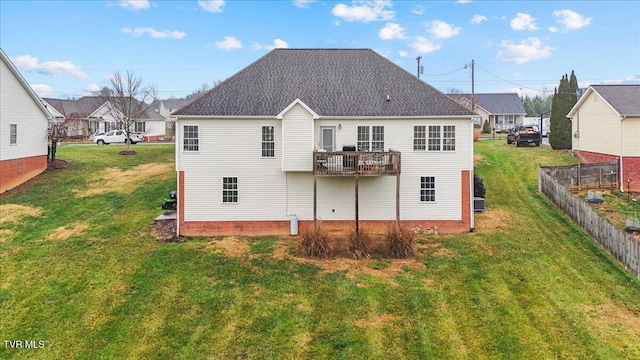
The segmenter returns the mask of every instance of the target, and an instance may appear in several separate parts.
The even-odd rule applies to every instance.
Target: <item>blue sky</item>
[[[445,93],[453,89],[471,93],[471,63],[475,62],[475,92],[515,92],[532,96],[551,94],[563,74],[574,70],[581,86],[604,83],[640,83],[640,1],[472,1],[468,0],[426,1],[305,1],[301,0],[279,1],[32,1],[0,0],[0,46],[40,96],[65,98],[80,97],[105,85],[110,74],[130,70],[142,77],[145,84],[155,85],[161,98],[182,97],[201,87],[229,77],[276,47],[301,48],[371,48],[415,75],[418,55],[425,70],[420,78]]]

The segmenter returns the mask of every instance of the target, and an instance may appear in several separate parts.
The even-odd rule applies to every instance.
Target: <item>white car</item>
[[[108,132],[104,134],[99,134],[94,137],[94,142],[99,145],[109,144],[114,143],[128,143],[135,144],[139,142],[143,141],[143,136],[139,134],[131,133],[129,134],[129,138],[126,137],[125,131],[121,130],[114,130]]]

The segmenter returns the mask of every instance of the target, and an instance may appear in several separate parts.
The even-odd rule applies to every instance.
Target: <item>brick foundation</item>
[[[640,157],[623,157],[622,162],[622,177],[623,175],[622,183],[624,190],[627,191],[627,180],[631,179],[629,190],[633,192],[640,192]],[[586,151],[575,150],[574,152],[578,158],[582,163],[594,163],[614,161],[618,161],[619,157],[614,155],[590,152]]]
[[[640,157],[623,157],[622,161],[623,165],[623,182],[624,190],[627,191],[627,180],[631,179],[629,186],[630,191],[635,192],[640,192]]]
[[[6,160],[0,161],[0,193],[2,193],[17,186],[42,173],[47,167],[47,155],[42,155],[40,156],[36,156]]]
[[[179,180],[178,199],[179,236],[203,236],[236,235],[256,236],[265,235],[290,235],[290,220],[238,221],[184,221],[184,172],[180,171],[178,175]],[[461,189],[462,193],[461,220],[401,220],[401,224],[409,227],[420,233],[463,233],[471,231],[471,212],[470,171],[462,171],[462,180]],[[393,224],[395,220],[360,220],[360,226],[373,234],[384,234],[389,224]],[[320,221],[323,227],[329,231],[336,232],[342,232],[351,229],[355,226],[354,220],[332,220],[330,221]],[[299,220],[299,232],[313,226],[313,220]]]
[[[164,135],[154,135],[152,136],[144,136],[144,141],[147,142],[153,142],[164,141]]]

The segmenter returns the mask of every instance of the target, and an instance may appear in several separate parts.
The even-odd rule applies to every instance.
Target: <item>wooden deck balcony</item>
[[[395,176],[400,174],[401,168],[401,153],[396,151],[380,152],[368,152],[346,151],[329,152],[325,151],[314,151],[313,155],[314,175],[319,176]]]

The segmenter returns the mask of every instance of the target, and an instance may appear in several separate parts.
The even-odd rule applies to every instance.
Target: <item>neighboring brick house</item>
[[[589,163],[618,160],[620,166],[620,190],[625,191],[629,185],[631,191],[640,191],[640,85],[591,85],[567,115],[572,121],[572,149],[582,162]]]
[[[48,123],[50,116],[43,104],[4,52],[0,48],[0,186],[0,194],[21,184],[43,172],[47,168],[48,136]]]
[[[356,217],[372,228],[384,228],[398,217],[402,223],[444,233],[473,231],[473,113],[387,59],[369,49],[275,49],[176,112],[176,169],[178,173],[178,234],[186,236],[229,234],[288,234],[290,217],[295,215],[303,228],[318,218],[327,226],[352,226]]]
[[[106,132],[122,128],[110,107],[110,103],[104,101],[104,99],[98,96],[85,96],[74,100],[64,99],[44,98],[45,104],[54,117],[59,117],[69,119],[73,119],[73,125],[68,134],[70,137],[89,138],[93,135],[100,132]],[[131,131],[141,133],[145,135],[145,141],[156,141],[164,138],[165,118],[158,114],[149,108],[140,119],[137,119]]]
[[[473,95],[473,111],[482,117],[481,121],[476,123],[476,127],[482,127],[487,120],[493,130],[500,131],[505,131],[516,126],[522,124],[526,113],[521,100],[517,93],[477,93]],[[449,94],[448,96],[455,100],[467,108],[472,110],[472,94]]]

